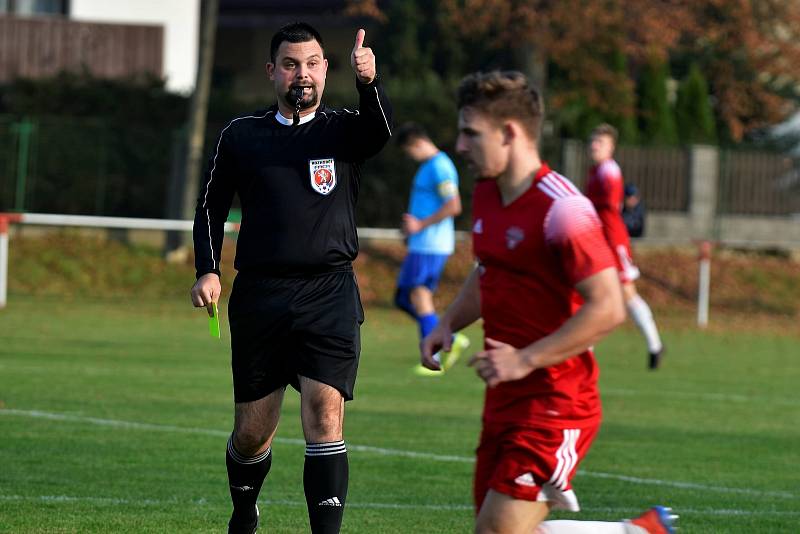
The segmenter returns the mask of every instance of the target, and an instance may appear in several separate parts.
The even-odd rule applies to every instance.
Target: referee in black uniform
[[[220,298],[219,264],[225,223],[235,192],[241,200],[242,218],[234,265],[238,272],[229,303],[235,409],[234,430],[228,442],[226,461],[233,509],[228,532],[254,532],[258,524],[257,498],[272,461],[270,445],[276,431],[285,389],[289,383],[300,391],[302,424],[306,443],[304,487],[312,533],[339,533],[348,486],[348,463],[342,429],[345,401],[352,399],[360,350],[359,328],[364,316],[351,264],[358,252],[355,212],[363,161],[379,152],[391,135],[391,108],[377,77],[373,50],[363,46],[365,31],[359,29],[351,56],[359,99],[359,110],[332,110],[321,106],[327,68],[321,36],[311,25],[296,22],[281,28],[272,38],[267,73],[277,92],[277,104],[265,111],[233,119],[220,133],[199,195],[194,224],[194,240],[197,280],[190,293],[195,307],[210,307]]]

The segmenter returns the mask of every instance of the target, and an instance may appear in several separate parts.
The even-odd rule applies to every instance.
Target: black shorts
[[[345,400],[352,400],[360,352],[360,326],[365,318],[354,273],[349,269],[298,278],[276,278],[239,272],[234,282],[229,304],[229,316],[232,350],[232,367],[235,402],[250,402],[264,397],[272,392],[289,384],[299,390],[299,375],[330,385],[340,391]]]

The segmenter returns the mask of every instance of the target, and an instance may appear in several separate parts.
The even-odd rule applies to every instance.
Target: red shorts
[[[599,424],[579,429],[560,429],[499,426],[495,429],[484,426],[478,449],[474,485],[474,496],[477,514],[489,489],[520,500],[539,501],[549,501],[553,507],[573,511],[579,511],[578,501],[572,489],[571,482],[577,467],[587,452],[599,428]]]

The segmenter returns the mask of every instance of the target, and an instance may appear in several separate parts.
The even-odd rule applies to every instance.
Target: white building
[[[19,76],[36,78],[55,74],[62,69],[74,70],[84,65],[101,77],[117,77],[133,74],[142,69],[164,77],[168,90],[185,93],[193,91],[198,63],[200,0],[0,0],[0,80]],[[73,24],[84,24],[76,31]]]
[[[161,25],[164,29],[164,55],[163,62],[167,88],[172,91],[187,93],[193,91],[198,63],[198,52],[200,12],[200,0],[69,0],[68,5],[68,17],[75,21],[133,24],[144,24]]]

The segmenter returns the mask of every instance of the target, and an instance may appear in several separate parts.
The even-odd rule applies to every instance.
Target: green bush
[[[24,210],[31,211],[149,217],[159,217],[163,214],[168,178],[172,169],[172,153],[176,131],[185,121],[188,102],[185,97],[167,92],[162,81],[150,78],[117,81],[97,79],[88,74],[62,73],[52,78],[39,80],[18,79],[0,87],[0,113],[6,117],[0,127],[14,149],[0,152],[0,191],[0,210],[14,208],[12,194],[17,179],[18,139],[14,125],[24,121],[32,124]]]

